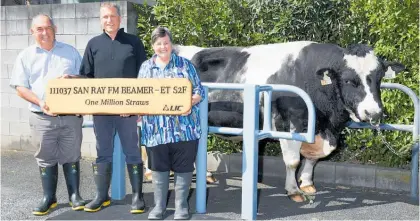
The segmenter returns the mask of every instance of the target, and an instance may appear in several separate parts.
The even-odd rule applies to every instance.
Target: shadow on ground
[[[419,204],[410,200],[406,194],[384,192],[380,192],[369,189],[361,189],[342,186],[318,185],[318,192],[313,203],[295,203],[290,201],[286,195],[283,186],[283,181],[277,180],[271,177],[264,177],[259,184],[258,193],[258,211],[257,219],[276,219],[301,215],[332,211],[340,212],[338,211],[360,208],[367,208],[380,205],[390,204],[398,202],[414,205]],[[207,214],[193,214],[192,219],[197,220],[239,219],[241,212],[241,177],[224,174],[217,174],[218,185],[209,185],[208,189],[207,210]],[[151,208],[147,208],[144,214],[133,215],[129,214],[129,207],[131,200],[131,195],[127,195],[126,199],[119,201],[113,201],[111,206],[95,213],[68,211],[49,219],[62,220],[73,220],[78,219],[87,220],[94,219],[131,220],[136,219],[145,220]],[[174,193],[171,189],[170,197],[166,214],[165,219],[173,219],[174,207]],[[195,188],[191,190],[190,199],[190,203],[191,211],[195,211]],[[153,193],[145,193],[145,199],[149,207],[153,201]],[[233,213],[237,215],[229,217],[225,215]]]

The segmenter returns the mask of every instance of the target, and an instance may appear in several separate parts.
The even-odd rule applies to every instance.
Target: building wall
[[[67,43],[77,48],[82,57],[87,43],[92,37],[102,33],[100,26],[99,13],[100,2],[93,2],[91,3],[61,4],[25,5],[7,6],[1,6],[1,34],[0,38],[1,44],[1,118],[0,122],[1,126],[0,130],[1,136],[1,149],[7,149],[36,151],[36,149],[31,143],[30,131],[28,122],[29,116],[28,103],[24,100],[16,95],[15,90],[8,85],[11,77],[14,63],[19,52],[23,49],[34,43],[34,41],[29,31],[31,23],[31,19],[36,15],[40,13],[48,14],[53,18],[57,28],[57,40]],[[122,22],[121,27],[125,28],[126,32],[136,34],[137,18],[134,3],[125,1],[116,1],[120,6],[121,10]],[[82,147],[82,156],[96,157],[94,132],[92,128],[84,128],[83,133],[84,137]],[[85,120],[92,120],[91,116],[85,116]]]

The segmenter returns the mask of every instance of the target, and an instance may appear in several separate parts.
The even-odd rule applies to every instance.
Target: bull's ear
[[[329,68],[321,68],[323,69],[319,69],[316,73],[316,78],[320,80],[321,85],[325,86],[326,85],[332,84],[332,83],[337,77],[337,72]]]
[[[387,79],[391,79],[395,78],[397,74],[405,70],[406,70],[406,68],[403,64],[396,62],[389,62],[385,60],[383,63],[385,67],[385,73],[384,78]]]

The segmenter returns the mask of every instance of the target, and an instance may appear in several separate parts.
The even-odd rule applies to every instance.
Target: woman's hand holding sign
[[[194,94],[192,97],[192,105],[193,106],[197,104],[201,101],[201,96],[198,94]],[[192,107],[191,106],[191,109],[187,112],[181,115],[182,116],[189,116],[187,115],[191,114]]]

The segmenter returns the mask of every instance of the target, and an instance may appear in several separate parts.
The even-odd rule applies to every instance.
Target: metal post
[[[392,83],[382,83],[381,88],[399,89],[408,95],[412,99],[414,106],[414,121],[413,140],[416,140],[420,135],[419,126],[420,128],[420,103],[419,99],[415,93],[411,89],[406,86],[400,84]],[[411,186],[410,197],[417,201],[419,198],[418,190],[419,186],[419,146],[418,142],[413,145],[412,149],[411,168],[411,173],[410,182]]]
[[[410,181],[411,185],[410,197],[414,200],[418,202],[419,198],[418,189],[419,188],[418,183],[418,179],[419,159],[419,144],[418,142],[414,144],[412,148],[412,152],[411,167],[412,165],[411,173],[411,177]]]
[[[413,140],[417,140],[417,141],[413,146],[412,150],[411,175],[411,198],[418,202],[419,198],[419,144],[420,130],[419,132],[420,124],[420,102],[418,98],[417,97],[417,102],[415,102],[415,97],[411,96],[410,97],[412,98],[415,108],[414,121]]]
[[[208,126],[208,88],[204,86],[205,93],[205,97],[203,101],[199,104],[200,112],[200,119],[201,131],[202,131],[199,143],[196,162],[196,213],[206,213],[206,182],[207,160],[207,148]]]
[[[125,198],[126,192],[125,185],[125,156],[122,150],[120,139],[118,135],[118,133],[116,133],[114,137],[114,143],[113,162],[112,175],[111,194],[111,198],[115,200],[121,200]]]
[[[259,117],[258,116],[259,112],[257,103],[259,99],[258,92],[258,86],[254,85],[245,85],[244,90],[244,107],[243,126],[244,130],[243,135],[243,151],[242,174],[242,195],[241,218],[247,220],[255,220],[257,213],[257,186],[258,164],[258,141],[257,137],[259,121]]]
[[[411,175],[410,179],[411,187],[410,195],[412,199],[418,202],[419,198],[419,149],[419,145],[418,138],[420,137],[420,133],[419,129],[420,125],[420,121],[419,117],[420,113],[420,106],[419,108],[420,103],[417,98],[417,102],[418,103],[414,102],[415,107],[414,121],[413,140],[417,140],[417,142],[413,145],[412,149],[411,162]],[[412,98],[413,100],[414,101],[414,98]]]
[[[272,91],[271,90],[269,91],[264,91],[264,116],[263,131],[271,131],[272,129],[271,113],[272,109],[271,104],[272,95]]]

